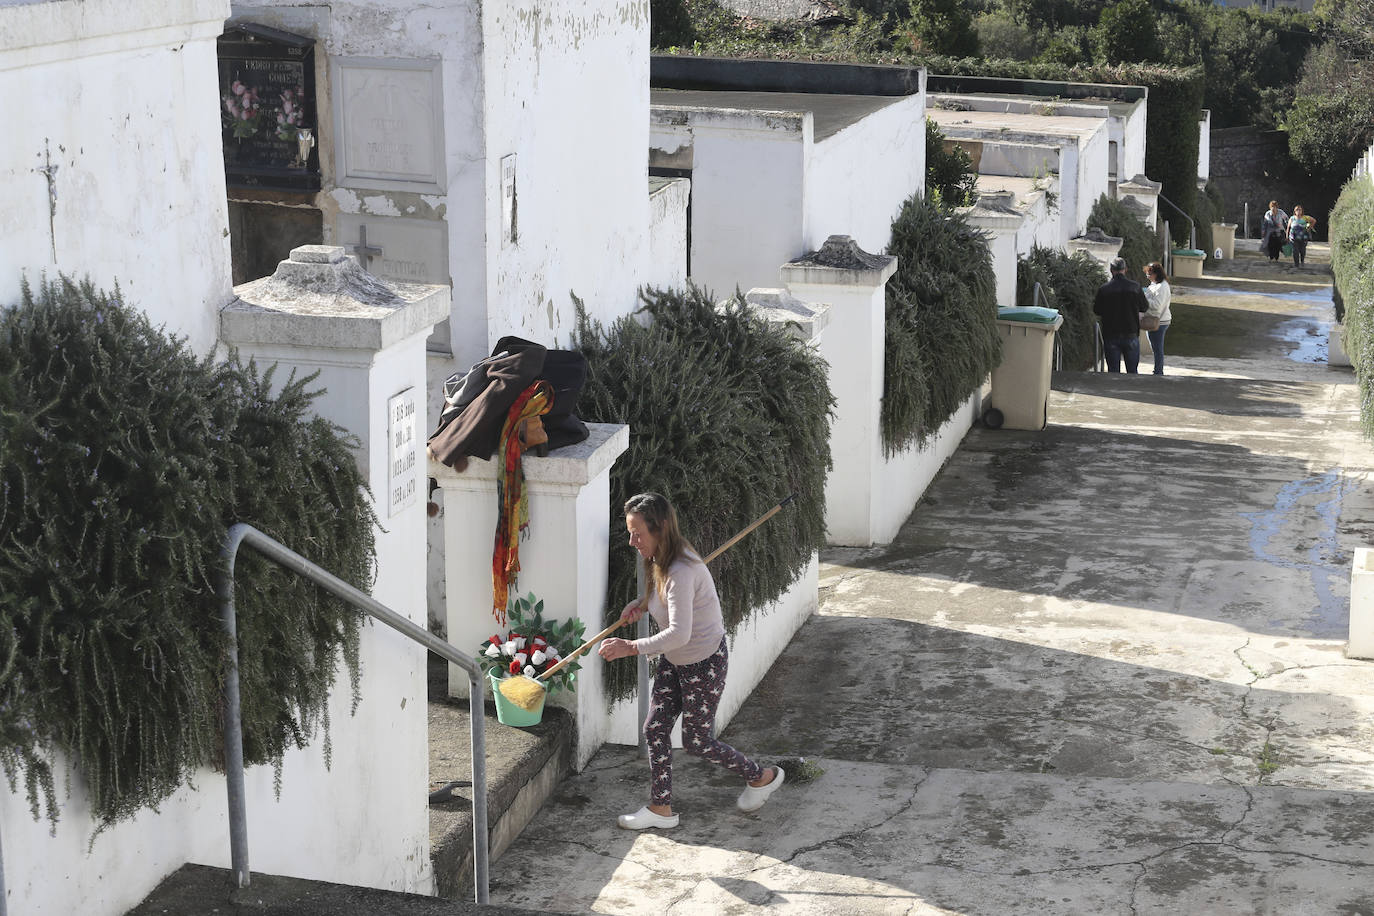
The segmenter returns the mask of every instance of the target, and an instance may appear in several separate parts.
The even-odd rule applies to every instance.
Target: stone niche
[[[227,184],[232,188],[315,191],[320,188],[319,160],[316,145],[317,129],[314,52],[314,39],[251,23],[240,23],[229,28],[218,40],[219,98]]]
[[[323,215],[314,200],[321,186],[317,119],[315,41],[311,38],[253,23],[234,23],[218,38],[219,106],[229,206],[233,283],[237,285],[272,274],[278,264],[296,247],[323,243]]]

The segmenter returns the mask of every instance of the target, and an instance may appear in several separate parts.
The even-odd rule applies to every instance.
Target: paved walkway
[[[1332,312],[1322,267],[1284,271],[1251,255],[1218,276],[1177,288],[1169,372],[1163,377],[1060,373],[1043,433],[973,429],[893,544],[878,550],[829,550],[823,557],[821,606],[722,737],[772,758],[804,754],[826,769],[818,780],[785,788],[754,816],[734,811],[735,779],[678,754],[680,829],[638,835],[616,829],[613,816],[643,804],[648,774],[631,751],[605,748],[584,773],[570,779],[493,869],[492,902],[576,912],[704,914],[762,911],[837,914],[1374,914],[1374,663],[1345,659],[1349,571],[1354,547],[1374,542],[1374,501],[1367,485],[1374,453],[1357,432],[1358,396],[1349,370],[1327,368],[1323,343]]]

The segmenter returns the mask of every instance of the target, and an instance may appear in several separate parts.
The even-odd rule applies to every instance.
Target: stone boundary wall
[[[1302,203],[1307,211],[1318,218],[1318,237],[1324,240],[1326,216],[1340,189],[1317,188],[1289,156],[1287,132],[1278,130],[1263,130],[1250,126],[1211,130],[1211,183],[1220,189],[1224,202],[1222,221],[1237,224],[1237,245],[1243,245],[1243,239],[1256,239],[1261,218],[1270,200],[1277,200],[1285,212],[1290,212],[1294,203]],[[1249,227],[1241,226],[1247,201],[1249,205]]]

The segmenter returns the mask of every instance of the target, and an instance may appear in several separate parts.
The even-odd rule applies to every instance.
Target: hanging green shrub
[[[926,187],[928,195],[945,211],[974,204],[976,195],[977,173],[971,156],[963,147],[952,144],[947,147],[944,134],[933,120],[926,118]]]
[[[1085,370],[1092,367],[1095,354],[1095,316],[1092,310],[1093,301],[1098,288],[1107,282],[1108,276],[1100,261],[1082,250],[1071,254],[1035,245],[1026,257],[1018,258],[1017,303],[1047,305],[1060,311],[1064,321],[1057,334],[1064,370]],[[1046,301],[1034,302],[1034,286],[1039,281]]]
[[[1343,312],[1345,329],[1344,343],[1355,372],[1360,391],[1361,424],[1366,436],[1374,440],[1374,184],[1366,177],[1355,177],[1345,185],[1328,219],[1334,294],[1338,312]]]
[[[271,377],[233,359],[220,363],[193,355],[182,340],[168,337],[114,295],[65,278],[24,287],[20,304],[0,310],[0,723],[0,759],[12,784],[22,769],[33,814],[57,818],[50,757],[65,753],[85,779],[99,828],[156,805],[219,756],[224,643],[214,582],[226,528],[237,521],[250,522],[357,586],[371,581],[374,518],[348,439],[308,412],[314,396],[296,379],[272,394]],[[285,748],[305,743],[325,715],[327,691],[340,653],[356,675],[357,618],[346,606],[247,555],[240,560],[238,611],[246,761],[278,763]]]
[[[884,447],[889,456],[936,433],[982,383],[1001,359],[1001,341],[996,329],[996,285],[987,240],[959,214],[944,214],[935,202],[918,195],[907,200],[893,223],[888,253],[898,258],[897,270],[887,283],[883,400],[880,414]]]
[[[1100,228],[1105,234],[1123,239],[1120,255],[1126,261],[1129,275],[1133,278],[1138,278],[1139,272],[1144,266],[1154,261],[1162,260],[1162,250],[1156,236],[1123,201],[1113,200],[1103,194],[1093,208],[1088,219],[1089,228]]]
[[[686,536],[705,555],[792,492],[798,499],[712,563],[727,628],[732,632],[750,612],[780,597],[824,543],[824,483],[830,466],[829,421],[833,405],[824,362],[815,351],[760,318],[739,296],[719,308],[708,292],[691,285],[687,290],[648,290],[642,293],[643,309],[606,327],[589,320],[580,302],[575,345],[587,358],[590,373],[578,405],[578,414],[588,421],[630,425],[630,445],[611,470],[609,520],[612,544],[606,622],[610,623],[636,594],[635,553],[626,544],[623,503],[636,492],[657,491],[675,504]],[[631,696],[636,688],[633,658],[608,665],[608,693],[613,700]]]

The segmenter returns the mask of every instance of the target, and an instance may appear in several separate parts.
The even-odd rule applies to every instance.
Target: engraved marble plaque
[[[334,63],[335,109],[340,141],[337,146],[339,186],[438,193],[444,191],[445,175],[443,156],[443,109],[441,95],[440,60],[394,60],[363,58],[338,58]]]
[[[388,465],[388,518],[393,517],[401,511],[417,502],[419,489],[417,471],[419,447],[419,413],[417,406],[415,389],[411,387],[390,398],[387,403],[389,460]]]
[[[389,280],[412,283],[450,284],[448,261],[446,223],[441,221],[352,214],[340,214],[335,244],[342,246],[350,254],[354,254],[370,273]],[[360,251],[357,247],[363,236],[365,226],[366,249]]]

